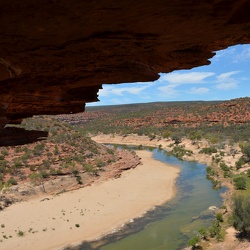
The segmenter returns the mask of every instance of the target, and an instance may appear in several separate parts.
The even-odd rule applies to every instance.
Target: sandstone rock
[[[217,208],[216,206],[211,206],[207,209],[215,211]]]
[[[0,210],[3,210],[4,208],[9,206],[15,202],[15,199],[11,198],[12,197],[8,197],[4,195],[0,195]]]
[[[38,114],[76,113],[84,110],[85,103],[97,101],[97,93],[103,83],[114,83],[148,81],[157,80],[159,72],[169,72],[179,69],[189,69],[197,66],[209,64],[208,59],[214,55],[214,51],[227,48],[228,46],[250,42],[250,2],[245,0],[231,1],[227,0],[195,1],[153,1],[149,0],[139,1],[114,1],[110,0],[82,1],[78,0],[72,1],[65,0],[57,1],[1,0],[0,46],[0,129],[4,127],[6,123],[20,122],[22,118]]]

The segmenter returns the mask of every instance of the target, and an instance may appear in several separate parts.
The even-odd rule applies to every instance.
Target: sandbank
[[[116,179],[111,179],[101,183],[96,183],[91,186],[61,194],[56,196],[49,196],[37,198],[26,202],[17,203],[0,212],[0,241],[0,249],[6,249],[25,250],[34,249],[38,250],[53,249],[61,249],[68,245],[78,244],[87,240],[93,240],[103,235],[107,234],[120,227],[125,223],[129,223],[130,219],[138,217],[155,206],[166,202],[172,198],[175,194],[175,181],[179,173],[179,169],[156,160],[152,159],[152,153],[147,151],[138,151],[137,153],[141,158],[142,164],[135,168],[123,172],[120,178]],[[24,232],[24,236],[18,236],[18,232]]]

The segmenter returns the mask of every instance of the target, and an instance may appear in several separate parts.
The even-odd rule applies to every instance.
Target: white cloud
[[[209,92],[209,89],[204,87],[197,88],[193,87],[189,92],[188,90],[188,93],[193,94],[204,94]]]
[[[220,82],[231,80],[232,80],[231,76],[236,74],[240,72],[241,71],[233,71],[229,72],[223,73],[217,76],[217,80]]]
[[[162,75],[159,81],[162,82],[166,81],[173,85],[189,84],[200,83],[204,83],[204,80],[209,77],[215,75],[215,73],[211,72],[195,72],[183,73],[179,73],[173,72],[175,73],[171,73],[163,75]]]
[[[177,97],[179,92],[174,88],[176,87],[169,85],[165,85],[167,86],[163,86],[156,88],[160,91],[159,96],[170,99],[173,98]]]
[[[250,48],[249,46],[245,48],[240,52],[241,53],[236,54],[234,60],[232,61],[236,63],[244,61],[249,61],[250,59]]]
[[[233,46],[223,50],[217,51],[216,54],[212,60],[219,61],[223,62],[228,61],[235,63],[239,63],[245,61],[249,61],[250,59],[250,49],[249,45],[236,45],[238,46]]]
[[[175,88],[179,87],[184,84],[202,84],[206,83],[205,79],[211,76],[215,76],[215,73],[211,72],[197,72],[181,73],[173,72],[175,73],[163,74],[165,75],[162,74],[160,79],[158,81],[161,83],[165,83],[166,85],[158,87],[157,90],[161,91],[159,95],[169,99],[175,98],[179,96],[180,96],[181,91],[180,91]],[[204,88],[192,88],[189,93],[192,94],[202,94],[207,93],[210,89],[202,87]]]
[[[109,104],[117,104],[126,103],[122,100],[117,98],[114,98],[110,100],[111,103]]]
[[[221,60],[228,58],[231,58],[231,61],[235,56],[236,51],[235,47],[229,47],[229,48],[222,50],[216,51],[216,55],[214,56],[212,60],[218,61]]]
[[[219,89],[227,90],[236,89],[238,88],[238,80],[232,77],[234,75],[240,72],[241,71],[233,71],[229,72],[223,73],[217,76],[217,83],[216,88]]]
[[[122,96],[126,94],[132,94],[136,95],[140,93],[142,91],[146,89],[151,85],[147,84],[141,87],[122,87],[115,85],[105,85],[104,88],[99,91],[99,97],[106,97],[112,95],[112,96],[115,95]]]
[[[238,87],[238,83],[236,82],[224,82],[226,83],[221,83],[217,85],[216,86],[217,89],[226,90],[237,89]]]

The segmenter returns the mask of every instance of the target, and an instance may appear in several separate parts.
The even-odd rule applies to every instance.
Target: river
[[[168,249],[172,250],[185,248],[189,239],[196,235],[197,230],[203,227],[208,227],[214,218],[214,212],[208,209],[211,206],[221,207],[222,201],[220,194],[225,191],[225,187],[220,190],[213,190],[211,181],[207,180],[206,175],[206,165],[195,162],[191,162],[179,160],[175,157],[167,154],[164,150],[143,148],[152,151],[154,158],[166,163],[177,166],[181,169],[180,175],[177,180],[177,194],[175,198],[163,205],[162,205],[147,213],[142,217],[136,219],[120,230],[100,241],[95,242],[91,244],[83,244],[79,249],[121,250],[164,250]]]

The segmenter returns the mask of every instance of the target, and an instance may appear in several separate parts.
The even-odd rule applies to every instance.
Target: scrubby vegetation
[[[86,112],[74,118],[64,115],[59,117],[76,125],[81,129],[84,125],[84,129],[92,134],[96,134],[100,132],[107,134],[129,134],[134,133],[140,135],[146,135],[153,138],[157,135],[163,138],[175,138],[179,140],[184,136],[188,137],[195,143],[202,138],[205,138],[213,144],[217,144],[227,140],[231,143],[242,141],[250,137],[250,132],[249,128],[250,122],[250,98],[242,98],[224,102],[172,102],[160,103],[140,104],[120,105],[116,106],[90,107],[86,108]]]
[[[185,149],[184,145],[180,145],[182,146],[174,146],[170,153],[176,157],[180,159],[184,159],[182,158],[186,155],[187,156],[190,156],[194,153],[190,150]]]
[[[249,196],[245,197],[247,196],[237,195],[239,196],[234,197],[233,202],[233,226],[238,230],[239,230],[243,237],[249,235],[250,231],[250,198]]]
[[[49,132],[48,139],[21,146],[9,147],[0,147],[0,189],[6,188],[24,181],[27,179],[36,184],[40,184],[45,180],[51,177],[59,175],[70,175],[74,176],[79,184],[83,184],[81,177],[81,173],[88,173],[91,175],[98,175],[104,166],[112,162],[116,161],[116,157],[111,149],[102,146],[96,143],[86,136],[84,130],[75,128],[68,124],[62,122],[51,117],[36,117],[25,119],[20,126],[28,130],[39,130]]]

